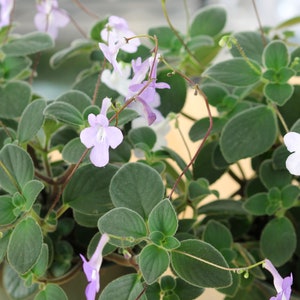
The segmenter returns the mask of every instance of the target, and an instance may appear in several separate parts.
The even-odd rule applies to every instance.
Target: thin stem
[[[206,107],[209,117],[209,126],[205,135],[199,147],[194,155],[190,161],[183,170],[175,182],[171,191],[168,197],[170,200],[178,184],[183,176],[194,162],[198,156],[211,132],[213,125],[213,120],[211,112],[208,101],[206,96],[200,89],[198,85],[195,85],[195,95],[199,94],[202,95],[203,98],[205,102]]]
[[[180,114],[189,120],[195,122],[197,121],[197,119],[184,112],[180,112]]]
[[[246,267],[236,268],[230,268],[218,265],[214,263],[198,257],[188,253],[174,249],[172,252],[175,252],[192,258],[201,262],[209,265],[214,267],[218,269],[224,270],[232,272],[242,273],[263,264],[266,261],[264,260],[260,261],[256,263]]]
[[[242,167],[240,163],[241,162],[237,162],[236,164],[241,174],[244,181],[247,180],[246,176]]]
[[[85,12],[85,13],[93,18],[98,20],[99,18],[96,14],[91,11],[79,1],[77,0],[72,0],[81,10]]]
[[[40,62],[41,54],[41,52],[39,52],[35,54],[33,66],[28,82],[31,86],[32,85],[34,76],[35,76],[39,62]]]
[[[45,218],[46,219],[49,215],[51,212],[55,207],[59,201],[62,194],[66,186],[69,182],[75,172],[78,168],[80,164],[85,157],[89,150],[90,149],[86,149],[82,155],[79,160],[71,171],[71,172],[69,175],[65,180],[59,192],[53,202],[49,209],[47,214]]]
[[[276,105],[273,105],[274,108],[278,118],[279,118],[280,121],[284,128],[284,129],[286,132],[287,134],[289,131],[289,129],[285,121],[278,108]]]
[[[235,174],[233,170],[229,168],[228,173],[231,177],[233,179],[239,184],[242,185],[243,183],[243,181]]]
[[[192,158],[191,153],[188,146],[187,142],[179,125],[179,122],[177,117],[176,116],[175,123],[175,127],[178,131],[181,138],[188,153],[189,159],[190,161]]]
[[[255,0],[252,0],[253,7],[255,12],[256,16],[259,26],[260,31],[263,44],[265,47],[267,44],[267,43],[263,29],[262,25],[258,11],[257,7],[256,2]]]
[[[195,62],[202,68],[203,68],[203,66],[200,62],[190,50],[185,42],[182,38],[179,33],[173,25],[169,17],[166,7],[166,0],[161,0],[162,8],[164,15],[168,24],[170,28],[174,33],[179,41],[183,46],[189,55],[191,57],[192,57]]]
[[[75,27],[83,37],[87,39],[88,37],[86,33],[84,31],[75,20],[69,13],[68,16],[70,19],[70,20]]]

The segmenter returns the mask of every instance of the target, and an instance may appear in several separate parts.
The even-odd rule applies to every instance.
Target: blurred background
[[[67,11],[70,15],[73,21],[59,31],[58,39],[56,41],[56,48],[48,55],[42,55],[38,70],[39,78],[33,82],[36,91],[46,98],[55,98],[68,88],[69,88],[74,80],[78,70],[71,61],[63,64],[59,69],[53,70],[49,68],[48,61],[49,57],[57,50],[65,48],[75,39],[84,38],[76,26],[79,26],[81,31],[88,35],[91,28],[97,21],[101,20],[110,15],[116,15],[125,18],[128,22],[131,29],[137,34],[145,34],[149,28],[168,24],[167,23],[162,12],[160,0],[85,0],[58,0],[59,6]],[[166,2],[169,15],[173,24],[176,28],[184,33],[186,32],[188,19],[192,19],[197,10],[207,5],[221,5],[226,8],[228,14],[226,30],[236,32],[236,31],[251,30],[258,28],[258,23],[253,5],[253,0],[167,0]],[[300,0],[256,0],[257,9],[260,16],[261,22],[264,26],[271,26],[276,24],[283,20],[300,14]],[[24,34],[36,30],[34,25],[35,7],[35,0],[16,0],[13,18],[16,25],[14,32]],[[92,14],[87,14],[80,8],[80,4],[84,5]],[[52,81],[55,83],[55,88],[49,88]],[[88,64],[88,62],[82,58],[81,64]],[[47,76],[47,82],[43,75]]]

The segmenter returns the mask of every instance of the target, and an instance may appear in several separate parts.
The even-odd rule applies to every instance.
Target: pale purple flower
[[[34,20],[36,27],[39,31],[48,33],[53,39],[56,39],[58,35],[58,31],[60,27],[65,27],[68,23],[70,19],[66,11],[58,7],[58,0],[40,0],[37,6],[37,13],[35,16]]]
[[[117,61],[117,56],[120,49],[124,51],[129,53],[133,53],[137,51],[139,44],[140,46],[140,41],[138,38],[134,38],[127,42],[126,39],[134,37],[135,35],[129,28],[127,23],[125,19],[115,16],[111,16],[108,20],[106,27],[100,32],[102,40],[107,43],[99,43],[99,47],[105,57],[112,65],[115,71],[119,72],[121,75],[121,69]]]
[[[10,24],[10,17],[14,4],[14,0],[0,0],[0,28],[4,26],[6,26]]]
[[[125,97],[128,95],[129,86],[131,81],[129,78],[131,73],[131,68],[129,64],[128,64],[123,63],[119,64],[121,72],[117,72],[114,70],[110,70],[106,69],[102,72],[101,77],[101,81],[105,84],[111,89],[116,91],[121,95]]]
[[[109,160],[109,147],[114,149],[121,143],[123,139],[123,135],[120,129],[113,126],[109,126],[109,121],[106,115],[108,109],[111,105],[111,100],[108,98],[104,98],[102,103],[101,112],[97,116],[93,114],[88,114],[88,120],[90,127],[83,129],[80,135],[80,139],[83,144],[88,148],[92,148],[90,155],[90,159],[93,164],[98,167],[102,167],[108,164]]]
[[[286,161],[286,167],[291,174],[298,176],[300,176],[300,134],[295,132],[288,132],[284,137],[284,142],[289,152],[293,152],[288,157]]]
[[[274,286],[277,292],[276,296],[270,298],[270,300],[289,300],[291,295],[291,287],[293,282],[293,278],[292,273],[288,276],[284,278],[282,278],[276,269],[273,265],[270,260],[266,259],[263,265],[264,269],[265,268],[272,274]]]
[[[138,110],[148,121],[148,125],[150,125],[155,121],[157,117],[157,113],[152,109],[160,105],[160,100],[159,96],[156,91],[156,89],[161,89],[170,88],[169,84],[162,82],[156,83],[157,70],[157,66],[159,61],[159,55],[157,55],[156,59],[152,58],[147,59],[143,64],[140,59],[132,62],[134,72],[134,76],[131,84],[129,88],[131,92],[128,97],[129,98],[137,94],[139,95],[136,98],[137,101],[132,103],[132,107]],[[145,77],[149,70],[148,80]],[[138,109],[138,106],[142,105],[142,110]]]
[[[83,269],[86,276],[88,282],[89,282],[87,286],[85,291],[86,299],[89,300],[94,300],[96,296],[97,292],[99,292],[100,288],[100,278],[99,273],[103,258],[102,253],[105,246],[108,242],[109,241],[109,237],[108,235],[104,233],[101,237],[94,253],[89,261],[86,260],[84,256],[80,254],[80,256],[83,262]]]

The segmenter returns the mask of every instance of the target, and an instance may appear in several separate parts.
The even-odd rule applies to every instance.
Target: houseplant
[[[15,34],[12,21],[14,1],[1,0],[1,24],[0,163],[0,259],[4,267],[4,286],[12,297],[21,299],[33,294],[36,299],[68,299],[59,284],[83,268],[88,280],[87,298],[92,300],[99,287],[99,272],[102,262],[128,266],[132,273],[113,280],[103,291],[98,299],[195,299],[208,287],[217,288],[228,299],[265,299],[277,293],[272,287],[273,275],[279,299],[289,299],[291,283],[296,298],[299,287],[299,233],[299,135],[300,131],[298,98],[299,88],[290,81],[299,71],[299,47],[291,41],[292,33],[286,29],[299,22],[299,18],[293,18],[273,28],[261,28],[257,31],[232,33],[224,32],[226,13],[225,8],[212,6],[199,10],[191,21],[186,35],[175,29],[168,16],[166,1],[162,0],[162,9],[169,26],[150,28],[148,34],[137,36],[128,28],[127,21],[114,15],[95,23],[88,38],[75,40],[67,49],[59,50],[49,60],[54,69],[71,59],[76,64],[78,54],[90,59],[90,66],[80,71],[71,89],[56,99],[43,99],[31,85],[35,78],[41,53],[53,47],[53,39],[70,18],[67,12],[59,8],[57,1],[38,1],[38,10],[35,22],[39,31],[20,36]],[[169,123],[174,122],[179,129],[178,117],[181,113],[194,122],[187,137],[181,136],[185,144],[187,139],[199,143],[198,151],[192,154],[189,162],[184,161],[175,149],[167,148],[163,139]],[[188,88],[195,91],[195,101],[204,101],[208,116],[197,120],[182,112]],[[226,173],[240,186],[228,199],[220,199],[219,192],[210,186]],[[232,59],[213,63],[222,46],[229,47]],[[252,175],[247,177],[240,162],[244,157],[251,161]],[[217,114],[212,116],[210,107],[216,107]],[[277,272],[273,265],[279,268],[284,280]],[[60,155],[54,159],[52,154],[56,151]],[[211,202],[202,204],[209,197]]]

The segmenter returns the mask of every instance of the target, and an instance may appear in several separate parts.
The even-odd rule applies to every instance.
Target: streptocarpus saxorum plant
[[[13,298],[21,299],[31,295],[36,300],[48,298],[68,299],[60,284],[83,270],[87,278],[86,299],[93,300],[101,289],[100,299],[197,299],[206,288],[217,288],[227,299],[289,299],[292,292],[297,297],[300,289],[297,279],[299,272],[297,238],[299,234],[299,114],[299,88],[293,82],[299,71],[300,48],[290,46],[290,35],[283,30],[300,21],[297,17],[272,28],[232,33],[224,32],[227,11],[222,7],[210,6],[199,10],[189,22],[186,35],[174,27],[168,14],[166,0],[161,3],[168,26],[153,27],[145,34],[135,35],[124,18],[114,15],[96,22],[88,35],[75,41],[67,48],[53,53],[49,61],[52,67],[64,69],[69,60],[74,65],[83,57],[90,62],[80,70],[72,87],[55,99],[46,99],[35,91],[34,83],[38,81],[44,51],[52,48],[59,29],[70,21],[80,28],[71,15],[54,0],[37,1],[36,32],[23,35],[14,35],[13,1],[2,0],[0,14],[0,244],[0,260],[3,265],[4,287]],[[177,141],[189,148],[189,141],[200,143],[197,149],[186,162],[178,150],[161,143],[158,129],[166,135],[174,118],[180,137]],[[100,268],[108,268],[110,263],[127,267],[128,273],[113,280],[105,288],[100,283]],[[204,101],[206,109],[205,117],[198,119],[198,113],[190,115],[183,110],[188,90],[195,91],[191,101]],[[225,199],[221,188],[213,186],[226,173],[237,185]],[[180,120],[183,116],[193,122],[187,138],[181,131]],[[213,61],[222,49],[220,45],[228,47],[233,58]],[[245,157],[251,165],[251,175],[246,175],[242,161]],[[96,16],[78,1],[74,1],[83,11]],[[53,159],[54,152],[59,154]]]

